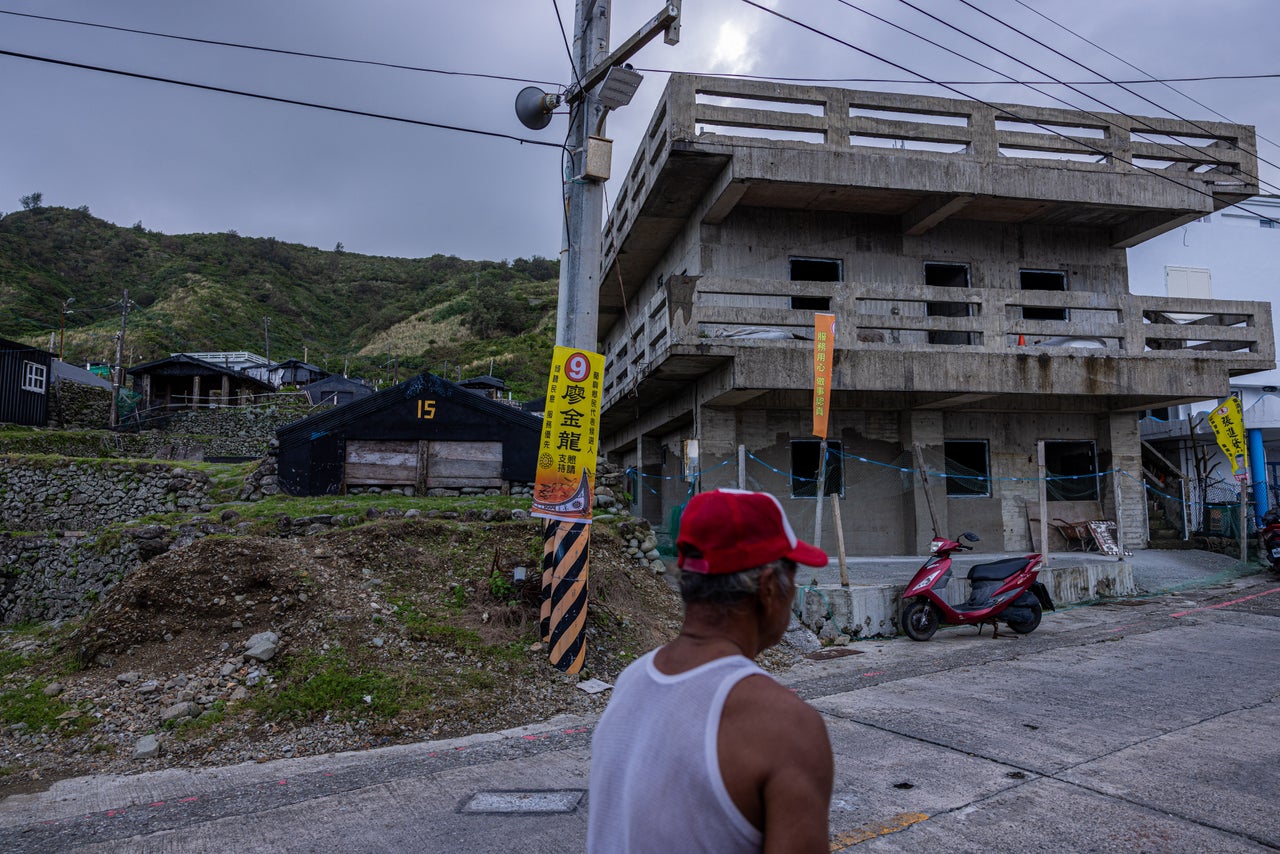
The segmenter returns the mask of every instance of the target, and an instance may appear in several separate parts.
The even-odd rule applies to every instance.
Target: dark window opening
[[[926,286],[969,288],[969,270],[966,265],[928,262],[924,266],[924,277]],[[932,317],[967,317],[971,315],[971,307],[969,303],[947,302],[927,302],[926,307],[926,315]],[[974,332],[928,331],[928,340],[929,344],[965,345],[974,343]]]
[[[1046,441],[1045,445],[1046,487],[1047,499],[1051,501],[1096,501],[1100,497],[1097,473],[1097,461],[1094,443],[1089,441]]]
[[[803,296],[791,296],[791,309],[818,311],[825,312],[830,310],[830,297]]]
[[[842,262],[837,259],[790,258],[790,280],[810,282],[842,282]],[[792,295],[791,300],[791,308],[797,310],[830,311],[830,296],[800,295]]]
[[[988,445],[985,441],[971,440],[944,441],[944,448],[946,483],[946,494],[950,497],[990,496]]]
[[[838,282],[842,280],[841,260],[836,259],[790,258],[790,281]]]
[[[1028,291],[1054,291],[1065,292],[1067,288],[1066,274],[1062,272],[1050,271],[1020,270],[1020,289]],[[1063,308],[1031,307],[1023,306],[1023,319],[1036,320],[1052,320],[1063,321],[1067,319],[1067,310]]]
[[[821,441],[815,440],[792,440],[791,445],[791,476],[792,498],[817,497],[817,483],[821,458]],[[824,495],[843,495],[843,459],[840,441],[828,441],[827,452]]]

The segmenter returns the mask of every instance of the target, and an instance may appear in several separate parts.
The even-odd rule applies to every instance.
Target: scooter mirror
[[[980,537],[972,532],[965,532],[960,536],[964,539],[971,542],[976,542],[980,541]]]

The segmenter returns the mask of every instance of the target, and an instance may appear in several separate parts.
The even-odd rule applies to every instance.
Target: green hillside
[[[505,380],[519,398],[542,394],[554,339],[558,262],[537,257],[510,262],[472,261],[441,255],[418,259],[365,256],[336,249],[327,251],[267,238],[244,238],[234,233],[173,235],[117,226],[94,217],[85,208],[36,207],[0,216],[0,336],[58,351],[60,336],[67,362],[112,361],[125,289],[132,304],[127,319],[126,364],[137,364],[180,351],[252,351],[272,359],[301,358],[325,368],[380,379],[426,369],[455,378],[490,372]],[[59,332],[64,304],[68,306],[65,334]]]

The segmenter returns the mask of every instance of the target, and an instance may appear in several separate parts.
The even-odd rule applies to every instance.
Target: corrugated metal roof
[[[434,374],[423,373],[404,382],[369,396],[283,426],[277,430],[277,437],[281,446],[310,441],[313,437],[331,432],[336,428],[361,419],[381,410],[398,404],[407,399],[415,399],[424,392],[448,398],[455,398],[464,405],[521,428],[541,430],[542,419],[513,407],[480,396]]]

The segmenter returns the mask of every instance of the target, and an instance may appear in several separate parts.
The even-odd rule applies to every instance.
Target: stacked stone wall
[[[51,384],[47,426],[60,429],[96,429],[108,427],[110,419],[111,390],[63,380]]]
[[[138,539],[126,538],[104,543],[95,538],[67,537],[50,538],[42,535],[13,535],[0,533],[0,620],[0,624],[63,620],[82,616],[129,572],[140,563]]]
[[[62,460],[51,462],[7,456],[0,458],[0,531],[17,532],[52,531],[91,531],[113,523],[153,514],[178,511],[197,512],[210,504],[210,483],[207,475],[179,467],[156,463],[115,460]]]

